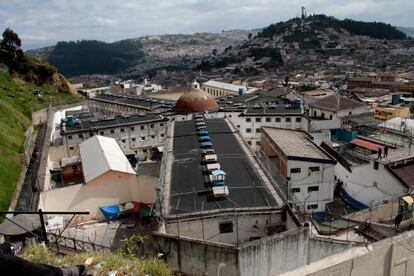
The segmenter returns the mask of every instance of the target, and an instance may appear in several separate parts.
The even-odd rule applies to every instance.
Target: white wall
[[[178,235],[177,226],[179,225],[180,229],[179,233],[181,237],[186,237],[196,239],[203,240],[203,224],[204,226],[204,234],[205,240],[212,242],[217,242],[236,245],[237,243],[237,235],[239,239],[239,244],[247,242],[253,237],[263,237],[268,236],[267,229],[270,225],[280,225],[284,223],[281,220],[281,215],[279,211],[271,213],[265,212],[256,212],[252,211],[248,214],[238,214],[236,217],[235,213],[212,216],[205,215],[202,220],[200,216],[196,218],[184,220],[180,219],[179,223],[175,222],[169,222],[166,226],[166,233]],[[219,228],[219,224],[223,222],[233,222],[233,233],[220,233]]]
[[[347,170],[338,162],[335,168],[335,173],[338,179],[342,180],[344,183],[343,187],[350,196],[370,207],[371,202],[379,202],[385,199],[389,199],[392,195],[396,195],[405,192],[405,188],[400,184],[398,180],[394,178],[384,166],[383,164],[379,163],[378,171],[374,169],[374,161],[370,161],[368,164],[356,166],[352,166],[352,173]]]
[[[81,211],[90,210],[90,216],[84,219],[104,219],[98,207],[100,206],[123,203],[134,201],[148,203],[154,202],[155,195],[151,196],[151,191],[155,192],[154,187],[148,183],[138,184],[138,180],[137,176],[118,172],[111,171],[85,184],[79,184],[47,191],[43,191],[41,194],[45,211]]]
[[[304,161],[288,160],[288,174],[290,177],[290,181],[289,181],[291,192],[293,188],[299,188],[301,192],[292,193],[292,197],[297,204],[299,208],[309,213],[316,212],[321,212],[325,211],[325,204],[333,200],[333,196],[335,185],[335,165]],[[308,187],[319,186],[319,191],[308,192]],[[301,173],[292,173],[289,171],[293,168],[301,168]],[[308,167],[315,167],[319,167],[319,172],[310,172]],[[318,204],[318,209],[308,209],[307,205]]]

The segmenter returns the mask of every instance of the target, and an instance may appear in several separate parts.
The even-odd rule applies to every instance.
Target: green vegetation
[[[340,20],[333,17],[321,14],[319,15],[312,15],[306,18],[304,22],[310,22],[313,30],[324,30],[328,28],[332,28],[338,31],[346,30],[355,35],[364,35],[379,39],[405,39],[407,38],[406,34],[389,24],[378,22],[366,22],[349,19]],[[280,35],[290,28],[292,23],[300,23],[301,19],[295,18],[288,21],[269,25],[268,27],[264,28],[262,32],[258,34],[259,37],[270,38]]]
[[[166,264],[162,260],[155,258],[141,258],[134,256],[129,256],[124,254],[108,252],[98,252],[64,255],[58,255],[51,252],[44,246],[40,245],[30,247],[23,253],[22,257],[35,263],[41,263],[59,267],[78,265],[84,264],[89,258],[93,258],[93,263],[87,267],[88,272],[93,271],[95,275],[106,275],[112,271],[116,271],[116,275],[140,275],[163,276],[172,275],[172,273]]]
[[[49,62],[58,68],[59,72],[65,75],[70,76],[86,74],[110,74],[122,72],[128,68],[141,62],[144,57],[141,44],[137,41],[129,40],[125,40],[112,43],[107,43],[99,41],[95,41],[83,40],[84,41],[70,42],[58,42],[48,59]]]
[[[38,86],[31,83],[24,82],[18,79],[13,79],[8,73],[0,73],[0,210],[7,210],[17,182],[20,173],[22,148],[25,130],[31,123],[31,115],[32,111],[47,107],[50,102],[59,103],[71,103],[79,100],[68,92],[57,92],[54,88],[49,85]]]
[[[24,136],[25,130],[31,125],[31,115],[32,111],[46,107],[52,102],[58,101],[58,103],[71,103],[79,100],[69,92],[69,88],[68,84],[64,78],[56,73],[54,68],[45,62],[42,62],[24,55],[20,48],[21,42],[17,35],[11,29],[6,29],[3,34],[3,38],[0,44],[0,52],[1,62],[9,68],[9,73],[0,72],[0,210],[7,210],[19,176],[21,167],[21,158],[23,150]]]
[[[250,54],[254,59],[254,60],[258,60],[264,57],[270,57],[273,61],[278,62],[282,65],[283,61],[280,53],[280,49],[276,48],[267,47],[261,48],[259,47],[249,48]]]

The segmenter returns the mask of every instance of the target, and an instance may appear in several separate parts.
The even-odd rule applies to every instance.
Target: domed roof
[[[175,107],[175,111],[181,113],[203,112],[206,111],[213,111],[218,109],[218,105],[214,97],[199,88],[199,84],[195,81],[192,86],[191,92],[182,95],[177,101]]]

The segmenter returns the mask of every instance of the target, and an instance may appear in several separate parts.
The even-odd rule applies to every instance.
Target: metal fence
[[[69,251],[80,252],[87,252],[104,251],[108,251],[113,249],[111,247],[90,242],[60,235],[55,233],[48,232],[47,235],[49,242],[49,246],[53,249],[60,253],[64,253]]]
[[[271,183],[283,200],[287,201],[290,200],[289,191],[289,187],[287,179],[282,175],[272,160],[267,157],[266,154],[261,151],[257,151],[256,150],[255,155],[263,170],[266,174],[269,179],[270,179]]]

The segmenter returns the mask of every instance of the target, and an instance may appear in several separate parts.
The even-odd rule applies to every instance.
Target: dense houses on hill
[[[152,218],[151,234],[158,254],[163,256],[172,268],[183,273],[198,271],[214,274],[220,265],[222,273],[233,275],[259,275],[289,273],[304,275],[307,269],[316,273],[335,270],[346,260],[356,263],[351,250],[365,250],[368,243],[372,244],[374,254],[382,255],[381,239],[412,240],[412,234],[398,235],[410,225],[414,201],[411,194],[413,184],[413,160],[409,97],[389,87],[372,87],[373,79],[363,81],[353,79],[348,81],[348,91],[326,88],[329,81],[320,82],[326,87],[303,92],[282,80],[273,82],[270,89],[257,79],[253,83],[261,83],[260,88],[247,85],[238,85],[212,80],[170,93],[151,91],[138,95],[105,88],[87,92],[88,98],[81,106],[56,111],[50,124],[50,145],[46,156],[45,179],[39,207],[45,210],[89,210],[89,215],[72,222],[62,235],[71,235],[80,231],[77,227],[83,224],[82,240],[91,239],[92,225],[136,215],[142,220],[133,221],[135,225]],[[71,217],[54,216],[46,218],[60,229]],[[394,229],[395,218],[403,211],[402,228]],[[389,75],[378,81],[396,82]],[[364,251],[368,265],[375,261]],[[334,261],[326,261],[334,254],[339,257]],[[383,261],[390,261],[384,254]]]

